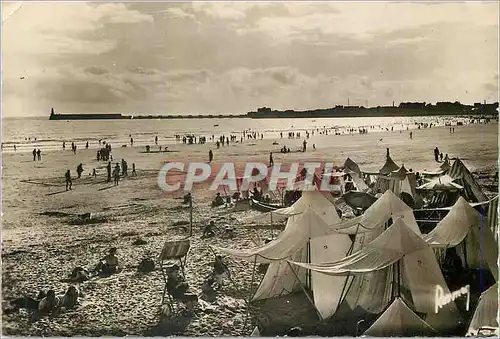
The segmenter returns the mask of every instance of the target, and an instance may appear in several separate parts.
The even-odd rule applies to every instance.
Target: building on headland
[[[283,111],[273,110],[267,107],[260,108],[255,112],[250,112],[246,115],[251,118],[307,118],[350,117],[370,117],[423,116],[427,115],[431,116],[442,115],[482,115],[490,117],[498,118],[498,102],[487,104],[464,105],[459,102],[438,102],[434,105],[430,103],[422,102],[403,102],[396,106],[379,106],[375,107],[351,106],[344,106],[338,105],[332,108],[299,111],[289,110]]]

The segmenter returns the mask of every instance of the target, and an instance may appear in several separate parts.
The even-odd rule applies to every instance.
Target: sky
[[[410,101],[459,101],[466,103],[498,101],[499,6],[498,2],[426,3],[383,2],[254,2],[250,3],[212,2],[99,3],[71,2],[2,2],[2,113],[4,117],[48,115],[52,107],[58,112],[113,112],[143,114],[242,114],[264,106],[276,109],[305,109],[324,108],[347,104],[373,106]]]

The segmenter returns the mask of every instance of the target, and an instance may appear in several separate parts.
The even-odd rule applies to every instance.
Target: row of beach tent
[[[413,176],[403,166],[398,167],[387,154],[387,160],[380,172],[381,182],[387,182],[384,193],[361,215],[348,219],[340,219],[332,195],[316,190],[304,190],[301,197],[292,206],[263,214],[257,218],[273,221],[287,219],[284,231],[269,243],[245,250],[215,247],[216,251],[256,264],[270,264],[252,300],[272,298],[299,291],[313,294],[308,295],[320,319],[325,320],[343,316],[357,309],[373,314],[380,314],[375,322],[364,333],[371,336],[386,336],[443,335],[451,333],[464,321],[454,301],[449,302],[436,312],[436,290],[438,286],[445,295],[451,294],[440,268],[440,262],[446,249],[453,247],[466,258],[469,268],[487,267],[498,281],[498,249],[494,233],[498,228],[497,213],[489,213],[487,221],[464,197],[460,197],[434,229],[428,234],[421,233],[412,209],[399,196],[403,191],[417,199],[416,182],[408,178]],[[498,291],[496,283],[483,293],[469,326],[468,333],[476,334],[480,327],[489,326],[497,328]],[[458,185],[469,188],[466,194],[472,194],[479,203],[485,203],[479,187],[463,164],[457,159],[447,172],[435,176],[447,175],[452,178],[458,176],[457,172],[463,166],[467,172],[460,174]],[[362,180],[364,174],[353,160],[347,159],[343,171],[350,174],[359,191],[366,191],[368,186]]]

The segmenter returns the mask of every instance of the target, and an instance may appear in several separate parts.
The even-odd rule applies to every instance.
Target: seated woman
[[[59,302],[61,307],[63,307],[67,310],[73,308],[77,303],[79,295],[79,293],[78,289],[74,286],[69,286],[66,292],[63,296],[59,297]]]
[[[173,298],[182,302],[185,304],[188,311],[192,311],[198,302],[198,297],[194,294],[188,293],[189,285],[185,280],[180,274],[180,269],[178,265],[173,265],[167,273],[167,290],[170,295]]]
[[[216,207],[224,205],[224,200],[220,195],[220,193],[217,193],[215,198],[212,202],[212,207]]]
[[[112,247],[109,251],[108,255],[105,256],[99,263],[96,268],[96,270],[99,274],[110,275],[117,272],[118,270],[118,258],[116,257],[116,253],[117,249]]]
[[[38,310],[42,313],[50,313],[55,311],[59,309],[60,305],[60,300],[56,295],[54,290],[49,290],[47,293],[46,297],[39,301]]]

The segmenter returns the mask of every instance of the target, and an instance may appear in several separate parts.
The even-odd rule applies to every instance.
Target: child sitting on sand
[[[215,257],[215,261],[213,264],[214,269],[213,270],[212,275],[216,282],[218,286],[218,289],[221,289],[223,285],[223,279],[225,278],[229,278],[230,276],[230,272],[228,268],[224,262],[223,263],[222,258],[219,254]]]
[[[101,274],[110,275],[117,272],[118,270],[118,258],[116,257],[116,253],[117,249],[116,248],[112,248],[109,250],[109,254],[104,257],[99,263],[96,268],[96,271]]]
[[[215,226],[215,225],[214,221],[210,221],[210,223],[204,227],[203,233],[201,237],[201,239],[204,239],[213,237],[215,234],[214,230]]]
[[[73,282],[81,282],[89,280],[90,278],[89,272],[83,268],[78,266],[74,268],[70,276],[69,280]]]
[[[224,205],[224,200],[221,196],[219,192],[216,195],[215,199],[212,202],[212,207],[218,207]]]

